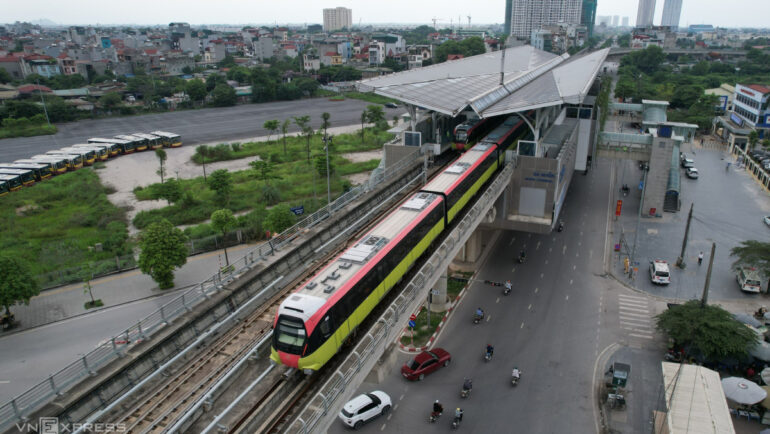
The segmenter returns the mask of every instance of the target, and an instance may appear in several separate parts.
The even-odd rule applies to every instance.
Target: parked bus
[[[95,153],[95,160],[102,161],[106,161],[110,155],[108,146],[96,144],[75,144],[70,146],[70,148],[93,150]]]
[[[63,158],[67,160],[67,167],[69,171],[73,171],[83,167],[83,159],[82,155],[78,154],[73,154],[67,153],[60,151],[48,151],[44,155]],[[33,157],[34,160],[37,156]]]
[[[40,154],[24,160],[18,160],[24,162],[42,162],[50,164],[51,168],[52,174],[62,174],[68,171],[69,165],[69,160],[64,157],[58,155]]]
[[[158,149],[163,147],[163,143],[160,137],[156,135],[152,134],[142,133],[134,133],[133,136],[141,138],[147,140],[148,146],[151,149]]]
[[[83,158],[83,165],[88,166],[92,165],[96,160],[96,151],[87,149],[69,147],[65,147],[58,150],[63,152],[72,154],[81,155]]]
[[[138,152],[143,151],[148,149],[148,142],[146,139],[134,136],[135,135],[116,135],[115,138],[131,142],[134,144],[134,149]]]
[[[17,175],[0,174],[0,182],[5,184],[8,192],[14,191],[18,190],[22,188],[21,176]]]
[[[0,197],[7,195],[10,191],[9,183],[4,179],[0,177]]]
[[[11,175],[15,175],[19,176],[23,186],[32,186],[35,182],[35,178],[34,171],[29,169],[7,168],[0,168],[0,174]]]
[[[161,138],[164,147],[178,147],[182,146],[181,136],[178,134],[162,131],[154,131],[150,133]]]
[[[106,138],[91,138],[87,140],[87,143],[92,144],[96,144],[112,146],[110,153],[111,156],[116,156],[120,154],[132,154],[135,150],[133,142],[128,141],[114,138],[110,139]]]
[[[0,163],[0,168],[23,169],[32,170],[34,174],[36,182],[39,182],[48,178],[52,176],[50,163],[40,161],[33,163],[22,163],[17,161],[13,163]]]

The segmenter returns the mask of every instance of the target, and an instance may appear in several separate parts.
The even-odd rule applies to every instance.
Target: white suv
[[[670,276],[669,267],[667,262],[663,260],[655,260],[650,262],[650,276],[652,283],[666,285],[670,283]]]
[[[372,391],[374,392],[359,395],[345,404],[338,417],[347,425],[356,429],[360,428],[364,423],[378,416],[387,414],[391,408],[391,399],[385,392],[379,391]]]

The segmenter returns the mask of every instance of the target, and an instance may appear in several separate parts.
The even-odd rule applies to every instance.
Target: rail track
[[[202,398],[225,374],[228,370],[249,354],[251,349],[271,330],[275,312],[280,303],[311,275],[326,265],[348,246],[348,241],[322,256],[301,276],[286,284],[282,290],[233,327],[189,358],[187,362],[173,370],[169,370],[167,376],[148,391],[134,399],[132,403],[100,417],[101,420],[124,424],[128,433],[154,433],[167,432],[195,402]],[[243,431],[244,427],[261,424],[260,432],[279,432],[292,413],[301,407],[303,400],[322,376],[323,369],[307,379],[300,372],[293,376],[273,375],[264,379],[271,382],[260,390],[256,402],[241,415],[235,415],[232,426],[227,426],[227,432],[254,432]],[[379,218],[369,223],[350,236],[349,240],[354,240],[378,222]],[[266,406],[280,395],[281,402],[277,409],[265,410]],[[266,357],[250,369],[257,371],[269,364]],[[243,386],[239,383],[228,386],[228,392]],[[408,195],[419,189],[418,185],[403,194]],[[208,422],[201,420],[194,423],[197,428]]]

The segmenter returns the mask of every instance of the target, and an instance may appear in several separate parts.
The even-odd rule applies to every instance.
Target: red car
[[[436,348],[430,351],[423,351],[414,358],[405,363],[401,368],[401,372],[404,377],[409,380],[423,380],[426,375],[431,373],[443,366],[445,367],[449,365],[451,360],[451,355],[443,349]]]

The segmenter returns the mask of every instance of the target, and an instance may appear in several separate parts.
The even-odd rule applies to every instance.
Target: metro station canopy
[[[374,93],[451,116],[455,116],[469,107],[482,118],[568,103],[578,104],[583,101],[609,52],[607,48],[583,55],[571,57],[566,53],[560,56],[527,45],[505,49],[503,84],[500,84],[502,50],[397,73],[364,80],[356,84],[360,91]]]

